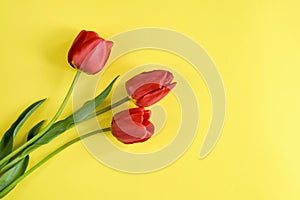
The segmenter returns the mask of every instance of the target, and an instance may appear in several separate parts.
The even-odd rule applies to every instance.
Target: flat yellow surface
[[[170,166],[155,172],[144,174],[133,174],[120,172],[98,163],[79,142],[58,155],[25,179],[4,200],[47,200],[118,199],[133,200],[196,199],[215,200],[230,199],[295,200],[300,199],[300,138],[299,134],[300,108],[299,82],[300,66],[299,54],[300,50],[299,1],[295,0],[277,1],[264,0],[244,1],[236,0],[222,1],[218,0],[208,1],[197,0],[171,1],[162,0],[106,1],[87,0],[83,1],[57,0],[46,1],[36,0],[18,1],[0,1],[0,58],[1,62],[0,85],[1,90],[0,117],[0,132],[4,133],[22,110],[31,103],[47,96],[48,100],[25,125],[17,139],[16,146],[24,140],[23,134],[38,120],[44,118],[48,119],[55,113],[69,86],[76,71],[67,65],[66,55],[71,42],[81,29],[94,30],[103,37],[108,38],[121,32],[142,27],[160,27],[174,30],[190,37],[204,47],[216,64],[224,82],[226,91],[227,107],[226,119],[222,135],[213,152],[203,160],[199,160],[199,151],[208,128],[211,112],[209,95],[201,78],[196,76],[188,77],[192,70],[191,66],[176,56],[151,50],[131,53],[122,57],[111,65],[104,76],[103,82],[108,83],[114,75],[124,73],[132,67],[151,62],[172,66],[188,78],[196,93],[201,109],[201,117],[197,136],[187,152],[178,160]],[[76,136],[76,131],[73,130],[32,154],[31,166],[68,139]],[[120,146],[127,151],[151,151],[168,143],[173,135],[154,138],[158,143],[151,141],[143,148],[141,143],[137,148]],[[172,108],[173,97],[171,96],[161,103],[168,108]],[[70,104],[62,116],[72,113]]]

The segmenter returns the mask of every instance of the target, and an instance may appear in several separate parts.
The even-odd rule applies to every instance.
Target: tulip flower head
[[[153,135],[154,131],[154,126],[149,120],[151,114],[151,110],[146,110],[143,108],[133,108],[131,109],[122,111],[118,113],[113,117],[111,126],[112,134],[120,141],[125,144],[130,144],[139,142],[143,142],[147,140]]]
[[[80,70],[88,74],[95,74],[101,70],[104,66],[110,54],[113,43],[112,41],[107,41],[102,38],[98,36],[98,34],[92,31],[88,31],[82,30],[76,38],[73,43],[68,53],[68,61],[71,66]]]
[[[135,104],[140,107],[147,107],[152,105],[156,103],[163,98],[175,87],[176,83],[177,82],[171,83],[173,79],[174,78],[172,73],[168,71],[164,70],[152,70],[154,71],[144,72],[139,74],[135,76],[126,82],[126,88],[128,95],[132,97],[135,101]]]

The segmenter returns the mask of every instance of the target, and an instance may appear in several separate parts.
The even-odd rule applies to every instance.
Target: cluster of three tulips
[[[113,118],[111,128],[112,134],[120,141],[126,144],[129,144],[139,142],[143,142],[149,139],[154,134],[154,125],[149,120],[151,114],[151,110],[145,110],[145,108],[156,103],[168,94],[176,84],[171,82],[174,78],[172,74],[168,71],[162,70],[154,70],[149,72],[144,72],[135,76],[126,82],[126,89],[128,94],[138,107],[129,109],[116,114]],[[95,32],[89,31],[82,31],[77,37],[69,51],[68,58],[70,65],[89,74],[94,74],[101,70],[107,61],[111,49],[113,45],[112,41],[107,41],[99,37]]]
[[[41,128],[45,120],[43,120],[33,127],[28,134],[27,142],[13,150],[13,146],[14,138],[22,125],[25,121],[46,99],[41,100],[28,107],[4,135],[0,143],[0,199],[7,194],[24,178],[52,157],[61,151],[79,140],[93,135],[100,132],[111,131],[114,136],[120,141],[126,144],[130,144],[138,142],[143,142],[149,139],[154,133],[154,126],[149,120],[151,115],[151,111],[144,108],[154,104],[167,95],[176,84],[171,82],[174,77],[169,71],[161,70],[155,70],[138,74],[126,82],[126,87],[129,97],[124,98],[126,101],[132,99],[137,107],[122,111],[113,116],[110,127],[83,135],[70,141],[51,153],[33,167],[26,171],[29,161],[29,154],[34,150],[43,145],[48,143],[56,137],[68,129],[74,126],[74,116],[78,115],[81,121],[87,120],[91,118],[91,113],[95,109],[94,105],[99,106],[108,95],[116,79],[115,78],[106,89],[94,99],[86,103],[72,115],[62,120],[57,121],[69,98],[76,82],[82,72],[89,74],[96,74],[104,67],[109,57],[112,48],[114,44],[98,36],[98,34],[92,31],[81,31],[72,44],[68,54],[68,62],[72,67],[78,70],[68,92],[57,112],[44,128]],[[111,105],[97,112],[97,115],[109,110],[114,107]]]

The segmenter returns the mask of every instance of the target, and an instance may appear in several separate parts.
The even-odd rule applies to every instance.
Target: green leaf
[[[71,120],[71,118],[73,122],[80,122],[84,120],[90,113],[94,111],[95,107],[96,108],[103,102],[110,92],[115,82],[118,78],[120,76],[118,76],[114,78],[114,79],[106,88],[103,92],[98,95],[98,96],[91,100],[86,102],[83,106],[72,115],[67,118],[65,119],[67,120]]]
[[[34,137],[36,135],[37,135],[42,126],[45,121],[46,120],[43,120],[41,121],[32,128],[29,132],[27,137],[27,141],[28,141]]]
[[[7,171],[1,176],[0,181],[0,191],[1,191],[7,187],[9,185],[15,180],[22,175],[23,175],[26,170],[29,160],[29,156],[26,156],[23,160],[19,161],[15,166]],[[4,197],[9,191],[8,190],[5,194],[1,194],[0,198]]]
[[[29,156],[26,156],[25,158],[15,163],[14,164],[14,160],[11,161],[12,167],[6,171],[5,169],[5,171],[0,178],[0,191],[1,191],[7,187],[9,185],[15,180],[24,174],[28,165],[29,161]],[[34,137],[39,131],[41,128],[44,122],[44,120],[42,120],[32,128],[29,132],[27,137],[27,141]],[[0,195],[0,198],[2,198],[10,192],[15,186],[11,188],[11,189]]]
[[[39,139],[33,144],[36,144],[41,145],[49,143],[52,140],[61,133],[65,132],[67,130],[70,123],[64,120],[61,120],[52,125],[50,129]]]
[[[4,157],[12,152],[13,146],[14,137],[15,137],[21,127],[29,116],[47,99],[44,99],[34,103],[25,110],[12,125],[6,132],[2,138],[0,144],[0,159],[4,158]]]
[[[67,125],[71,124],[71,122],[63,120],[62,120],[53,124],[49,130],[40,138],[34,143],[32,144],[28,147],[22,152],[21,156],[27,155],[33,151],[37,148],[43,145],[48,143],[56,137],[65,131],[66,131],[69,126]]]
[[[110,92],[114,84],[118,77],[118,75],[98,96],[93,99],[88,101],[78,110],[72,115],[69,116],[63,120],[61,120],[53,124],[49,130],[34,143],[23,151],[22,156],[27,155],[33,151],[37,148],[43,145],[48,143],[61,134],[67,130],[74,126],[74,119],[76,119],[76,122],[80,122],[87,118],[94,109],[100,105],[103,102]]]
[[[14,166],[24,158],[22,157],[24,156],[20,155],[16,157],[12,160],[11,160],[3,166],[0,170],[0,174],[4,172],[13,167],[16,167]],[[38,133],[44,121],[45,120],[42,120],[31,129],[28,134],[27,141],[28,141]]]
[[[12,182],[25,173],[28,164],[29,158],[28,154],[37,148],[43,145],[48,143],[55,138],[73,126],[74,126],[74,118],[77,121],[82,121],[87,118],[90,114],[97,107],[103,102],[110,92],[114,84],[118,77],[116,77],[109,85],[105,90],[92,100],[88,101],[78,110],[74,114],[69,116],[63,120],[61,120],[53,124],[49,130],[40,138],[34,143],[25,149],[20,156],[27,155],[26,157],[15,164],[1,176],[0,181],[0,190],[1,195],[0,198],[4,197],[4,196],[10,192],[13,188],[3,194],[2,195],[1,191],[5,188],[12,183]],[[38,133],[44,121],[42,121],[32,128],[28,134],[27,140],[28,140]],[[25,121],[27,117],[23,120]],[[12,140],[13,142],[13,137]]]
[[[28,165],[29,161],[29,156],[26,156],[25,158],[21,160],[16,163],[10,163],[8,164],[12,164],[13,167],[8,170],[1,176],[0,181],[0,191],[1,191],[15,180],[24,174]],[[38,133],[44,122],[44,120],[42,120],[31,129],[28,134],[27,141],[28,141],[32,138]],[[13,188],[12,188],[4,194],[1,194],[0,197],[1,198],[3,197],[10,192]],[[13,162],[14,162],[14,160],[10,161]]]

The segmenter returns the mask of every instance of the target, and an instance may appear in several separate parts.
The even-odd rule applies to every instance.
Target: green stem
[[[96,112],[96,115],[97,116],[102,114],[124,103],[130,100],[130,96],[129,98],[128,96],[116,102],[109,106],[103,108]],[[22,154],[19,156],[15,158],[0,169],[0,174],[5,171],[9,169],[13,166],[18,162],[26,157],[29,153],[25,154]],[[83,122],[92,118],[95,117],[95,116],[93,113],[83,120],[78,122],[79,123]],[[68,127],[70,128],[74,127],[74,125],[76,124],[71,124],[73,125]]]
[[[51,153],[38,163],[27,171],[21,176],[17,179],[15,180],[3,190],[0,192],[0,196],[3,196],[1,195],[5,194],[15,187],[18,183],[30,174],[35,170],[45,163],[50,159],[60,152],[68,147],[73,144],[81,140],[82,139],[84,139],[94,135],[98,133],[107,132],[111,130],[111,128],[106,128],[98,130],[86,134],[82,136],[76,138],[68,142],[57,149]]]
[[[122,104],[130,100],[130,97],[127,96],[122,99],[114,103],[113,104],[103,108],[96,112],[96,116],[97,116],[102,114]],[[89,120],[90,119],[94,117],[95,117],[95,116],[93,113],[91,114],[86,118],[83,121]]]
[[[0,166],[19,153],[27,147],[39,139],[44,133],[48,131],[53,124],[58,118],[62,112],[72,92],[81,72],[78,69],[77,72],[70,87],[68,92],[63,101],[60,107],[57,112],[51,120],[44,129],[41,130],[37,135],[27,142],[12,152],[1,160],[0,161]]]

